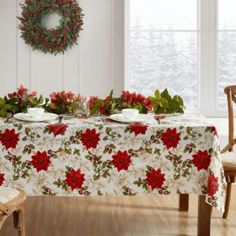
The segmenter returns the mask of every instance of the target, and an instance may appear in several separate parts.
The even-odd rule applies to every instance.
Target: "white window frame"
[[[218,66],[217,64],[218,60],[217,56],[218,48],[218,20],[217,22],[218,14],[218,0],[198,0],[198,66],[198,110],[203,114],[208,117],[226,117],[227,112],[222,112],[217,109],[218,84]],[[130,0],[125,0],[125,80],[125,85],[130,75],[129,68],[129,28]]]

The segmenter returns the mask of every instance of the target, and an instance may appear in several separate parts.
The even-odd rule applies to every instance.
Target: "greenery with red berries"
[[[20,21],[19,29],[21,30],[21,37],[25,40],[26,44],[30,45],[35,50],[39,50],[45,53],[57,54],[58,53],[64,53],[67,49],[72,47],[75,44],[77,44],[77,40],[79,36],[79,33],[82,29],[83,21],[83,17],[82,10],[79,6],[76,0],[26,0],[24,4],[20,4],[22,8],[22,13],[21,17],[17,17]],[[59,26],[54,29],[46,29],[42,24],[42,20],[48,13],[57,13],[61,17]]]
[[[21,85],[17,90],[12,93],[10,93],[3,98],[0,97],[0,117],[6,117],[8,112],[14,114],[20,112],[26,112],[29,107],[43,107],[46,111],[58,114],[74,114],[78,113],[82,114],[86,114],[86,105],[88,109],[89,115],[109,115],[125,108],[134,108],[139,110],[139,112],[145,114],[149,112],[153,112],[156,114],[166,113],[164,114],[179,113],[184,113],[184,104],[182,99],[180,96],[176,95],[172,97],[166,88],[163,92],[156,91],[153,97],[147,97],[141,94],[127,91],[123,91],[119,97],[114,97],[112,90],[108,96],[103,99],[98,97],[93,96],[88,99],[87,104],[85,102],[86,98],[79,95],[75,94],[70,91],[53,92],[50,94],[50,98],[44,97],[41,94],[38,98],[36,90],[30,93],[28,89]]]

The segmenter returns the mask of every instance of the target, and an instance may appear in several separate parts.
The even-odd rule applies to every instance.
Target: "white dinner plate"
[[[151,120],[150,119],[154,120],[153,119],[153,116],[152,116],[148,114],[139,114],[137,118],[133,119],[127,119],[124,115],[120,113],[121,114],[113,114],[109,116],[109,118],[115,121],[123,123],[129,123],[140,122],[145,123]]]
[[[13,116],[15,119],[23,121],[36,122],[50,121],[54,120],[58,118],[58,115],[57,115],[53,113],[44,113],[42,116],[38,117],[33,117],[29,114],[27,113],[18,113]]]

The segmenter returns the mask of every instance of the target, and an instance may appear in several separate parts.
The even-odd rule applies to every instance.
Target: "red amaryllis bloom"
[[[24,96],[36,96],[37,94],[37,92],[36,91],[32,91],[29,95],[28,92],[29,90],[22,85],[21,84],[19,88],[17,88],[17,91],[12,93],[9,93],[8,96],[10,98],[19,97],[17,98],[22,98]]]
[[[53,92],[50,94],[50,98],[52,103],[56,103],[58,95],[56,92]]]
[[[152,103],[150,99],[146,97],[141,94],[138,94],[134,92],[135,93],[131,93],[128,91],[123,91],[121,97],[124,104],[127,104],[133,106],[140,104],[144,105],[147,110],[150,111],[152,108]]]
[[[117,154],[112,156],[113,160],[112,161],[113,165],[117,168],[118,171],[124,170],[128,170],[129,166],[131,162],[131,157],[128,153],[127,151],[122,152],[120,151],[119,150]]]
[[[100,134],[95,132],[97,131],[94,129],[86,129],[86,131],[82,133],[80,138],[84,146],[88,149],[92,148],[96,148],[98,144],[98,143],[100,140]]]
[[[177,132],[176,128],[172,129],[168,128],[162,135],[161,139],[164,144],[167,148],[168,149],[172,148],[176,148],[180,140],[180,133],[177,133]]]
[[[52,132],[54,135],[54,137],[58,135],[64,135],[68,126],[68,125],[61,123],[57,124],[49,124],[47,127],[51,133]]]
[[[215,174],[211,174],[208,180],[208,183],[207,194],[212,197],[213,196],[214,196],[216,192],[217,192],[219,187],[218,178],[213,175]]]
[[[11,93],[8,94],[8,96],[9,98],[16,97],[16,96],[21,97],[27,93],[28,91],[29,90],[22,85],[21,84],[19,88],[17,88],[17,92]]]
[[[151,186],[152,189],[158,188],[162,188],[163,184],[165,180],[165,174],[162,174],[160,169],[157,170],[153,169],[151,171],[146,174],[146,183]]]
[[[12,148],[16,148],[17,145],[19,140],[19,134],[14,132],[16,131],[14,129],[8,130],[10,129],[6,129],[5,132],[0,134],[0,140],[2,144],[3,145],[4,145],[6,149]]]
[[[207,170],[209,166],[211,157],[209,153],[206,150],[204,151],[199,150],[196,154],[193,155],[193,161],[192,159],[193,164],[197,167],[198,171],[203,170],[201,169]]]
[[[135,133],[135,137],[136,136],[140,134],[145,134],[148,128],[148,126],[143,124],[137,123],[133,123],[135,124],[132,124],[129,126],[131,131]]]
[[[2,185],[5,179],[4,178],[4,174],[2,173],[0,173],[0,187]]]
[[[36,169],[37,171],[38,172],[42,170],[48,171],[47,170],[51,162],[50,157],[48,156],[46,151],[42,152],[38,151],[33,157],[32,155],[32,160],[31,162]]]
[[[87,104],[87,106],[89,109],[90,110],[93,108],[99,98],[96,96],[91,96],[88,101]]]
[[[72,190],[76,189],[80,189],[82,186],[84,182],[85,178],[84,179],[84,174],[82,174],[80,169],[77,170],[71,169],[69,173],[66,174],[66,182],[68,186],[70,186]]]

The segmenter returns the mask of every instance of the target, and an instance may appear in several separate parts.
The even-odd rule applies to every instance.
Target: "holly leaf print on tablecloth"
[[[12,175],[13,181],[17,181],[20,178],[24,178],[24,179],[30,176],[29,172],[31,169],[31,165],[30,161],[26,160],[21,160],[23,159],[22,156],[18,156],[13,154],[9,152],[8,151],[8,155],[5,155],[4,158],[10,162],[13,168],[13,177]]]
[[[110,176],[110,171],[113,167],[112,164],[113,163],[109,160],[102,161],[102,156],[98,156],[90,152],[84,157],[91,162],[92,162],[94,174],[93,177],[94,180],[99,180],[101,177],[106,178]]]

